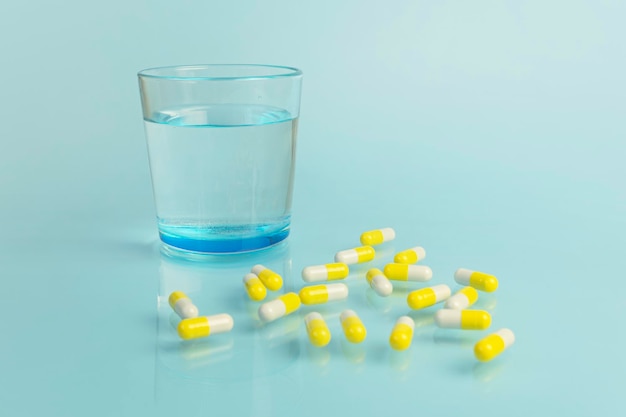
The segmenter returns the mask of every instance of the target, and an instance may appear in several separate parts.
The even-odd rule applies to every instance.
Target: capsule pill
[[[497,279],[495,276],[484,273],[463,268],[458,268],[454,275],[455,281],[461,285],[470,286],[478,290],[486,292],[492,292],[496,290],[499,284]]]
[[[361,234],[360,239],[361,244],[366,245],[370,245],[372,246],[381,244],[395,239],[396,235],[394,229],[390,228],[381,228],[383,229],[372,230],[365,232]]]
[[[214,334],[224,333],[231,331],[234,325],[233,318],[228,314],[219,314],[215,315],[190,318],[182,320],[178,325],[177,330],[180,337],[186,340],[207,337]]]
[[[266,298],[267,293],[267,289],[257,275],[252,273],[249,273],[244,276],[243,281],[246,291],[250,299],[256,301],[260,301]]]
[[[338,283],[339,284],[316,285],[305,287],[300,290],[299,295],[301,302],[306,305],[321,304],[331,301],[346,299],[349,293],[348,287],[344,284]]]
[[[421,260],[425,258],[426,255],[424,247],[414,247],[400,252],[395,255],[394,260],[395,263],[412,264],[416,263]]]
[[[366,337],[367,333],[366,329],[364,325],[356,313],[352,310],[344,310],[340,316],[340,320],[344,334],[346,338],[349,342],[357,344],[362,342]]]
[[[276,291],[283,287],[283,281],[281,276],[275,272],[269,269],[262,265],[256,265],[252,268],[251,272],[257,275],[262,282],[265,287],[271,291]]]
[[[429,307],[445,300],[449,298],[451,293],[449,286],[442,284],[410,292],[407,297],[407,303],[411,309],[421,309]]]
[[[349,268],[347,264],[343,263],[332,263],[330,264],[311,266],[305,267],[302,272],[302,277],[305,282],[314,282],[338,280],[346,278],[349,274]]]
[[[197,307],[193,303],[189,297],[182,291],[174,291],[169,295],[168,301],[170,306],[176,313],[181,319],[193,318],[198,316],[199,312]]]
[[[374,259],[375,255],[375,251],[373,247],[369,246],[362,246],[355,248],[341,251],[336,253],[335,258],[335,262],[342,263],[349,265],[368,262]]]
[[[297,293],[287,293],[274,300],[264,303],[259,307],[258,314],[260,319],[265,322],[270,322],[290,314],[297,310],[301,304],[300,298]]]
[[[380,269],[373,268],[368,271],[366,275],[366,279],[370,285],[370,286],[379,296],[384,297],[390,296],[393,290],[393,285]]]
[[[395,350],[405,350],[409,348],[412,342],[413,334],[415,325],[413,319],[407,316],[401,316],[396,322],[392,330],[389,341],[391,347]]]

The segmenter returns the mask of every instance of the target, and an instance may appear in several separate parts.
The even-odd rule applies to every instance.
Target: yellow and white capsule
[[[451,292],[450,287],[444,284],[434,286],[410,292],[407,297],[407,302],[410,308],[415,309],[421,309],[429,307],[437,303],[444,301],[450,297]]]
[[[412,281],[425,282],[431,280],[433,275],[431,267],[426,266],[395,263],[390,263],[385,266],[384,271],[385,276],[390,280],[405,281]]]
[[[461,285],[470,286],[484,292],[494,292],[498,287],[498,281],[496,277],[492,275],[463,268],[458,268],[454,275],[455,281]]]
[[[194,339],[206,337],[210,335],[228,332],[232,330],[234,323],[233,318],[228,314],[217,314],[219,315],[197,317],[185,319],[180,322],[177,329],[180,338],[187,340],[188,339]]]
[[[369,246],[362,246],[355,248],[341,251],[336,253],[335,258],[335,262],[347,264],[348,265],[368,262],[374,259],[375,255],[375,251],[373,247]]]
[[[396,235],[394,229],[390,228],[384,228],[380,229],[367,231],[361,234],[360,239],[361,244],[366,245],[378,245],[395,239]]]
[[[347,298],[349,293],[348,287],[344,284],[338,283],[339,284],[316,285],[305,287],[300,290],[299,295],[301,302],[306,305],[321,304],[331,301],[342,300]]]
[[[463,310],[474,304],[478,298],[478,294],[476,290],[472,287],[467,286],[463,288],[449,298],[445,303],[444,308],[449,309]]]
[[[479,310],[463,310],[443,309],[435,312],[435,322],[438,327],[443,328],[448,328],[470,330],[484,330],[490,327],[491,323],[491,316],[487,311]]]
[[[260,319],[265,322],[270,322],[287,315],[291,314],[299,308],[301,304],[300,298],[297,293],[291,292],[292,293],[287,293],[271,301],[264,303],[259,307],[258,314]]]
[[[367,271],[366,278],[371,287],[379,296],[384,297],[391,295],[393,288],[392,284],[383,273],[380,269],[374,268]]]
[[[489,361],[496,357],[509,347],[514,344],[515,340],[514,333],[509,329],[503,328],[477,342],[474,348],[474,353],[476,358],[481,361]]]
[[[189,297],[182,291],[175,291],[170,294],[168,301],[171,307],[181,319],[193,318],[198,316],[199,312],[197,307],[193,303]]]
[[[249,273],[244,276],[243,281],[245,287],[248,295],[251,300],[256,301],[260,301],[266,298],[267,292],[266,288],[261,281],[257,275],[253,273]]]
[[[306,325],[307,333],[311,344],[317,347],[322,347],[328,345],[331,339],[331,334],[329,329],[326,323],[323,318],[319,313],[315,312],[311,312],[305,316],[304,320]]]
[[[283,287],[283,280],[281,276],[275,272],[269,269],[262,265],[256,265],[252,268],[251,272],[257,275],[265,287],[271,291],[276,291]]]
[[[412,342],[413,334],[415,325],[413,320],[407,316],[402,316],[397,320],[395,325],[391,333],[389,341],[391,347],[395,350],[405,350],[409,348]]]
[[[426,253],[424,247],[414,247],[400,252],[395,255],[394,260],[395,263],[406,264],[412,264],[416,263],[420,261],[426,257]]]
[[[367,333],[366,329],[364,325],[356,313],[352,310],[344,310],[340,315],[340,320],[342,327],[344,333],[348,341],[355,344],[360,343],[366,338]]]
[[[338,280],[346,278],[349,274],[349,268],[347,264],[343,263],[333,263],[329,264],[312,266],[305,267],[302,272],[302,277],[305,282],[318,282],[323,281]]]

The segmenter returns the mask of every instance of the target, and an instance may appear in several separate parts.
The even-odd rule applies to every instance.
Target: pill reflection
[[[232,358],[233,354],[234,341],[233,336],[229,335],[218,339],[187,342],[180,342],[178,349],[180,357],[186,362],[184,366],[188,369],[194,369],[208,366],[227,361]]]
[[[366,356],[366,351],[362,345],[356,344],[351,343],[344,339],[340,340],[340,345],[343,356],[350,362],[354,364],[361,364],[365,362]]]

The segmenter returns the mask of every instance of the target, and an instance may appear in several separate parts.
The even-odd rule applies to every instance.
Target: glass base
[[[269,232],[263,227],[257,227],[255,235],[234,233],[226,227],[219,230],[211,229],[159,225],[159,231],[160,239],[166,244],[179,250],[201,253],[214,254],[223,254],[247,252],[254,251],[270,247],[286,239],[290,233],[288,222],[283,228]]]

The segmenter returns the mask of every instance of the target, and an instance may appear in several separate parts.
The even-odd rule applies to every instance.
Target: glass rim
[[[178,65],[154,67],[144,69],[138,72],[137,76],[141,78],[149,78],[179,81],[213,81],[236,80],[270,79],[302,76],[302,71],[298,68],[286,66],[261,64],[194,64],[192,65]],[[159,74],[159,72],[167,72],[167,70],[196,69],[207,69],[213,67],[225,67],[242,68],[247,67],[273,69],[287,71],[283,73],[269,74],[247,75],[243,76],[239,75],[227,76],[186,76],[166,74]]]

